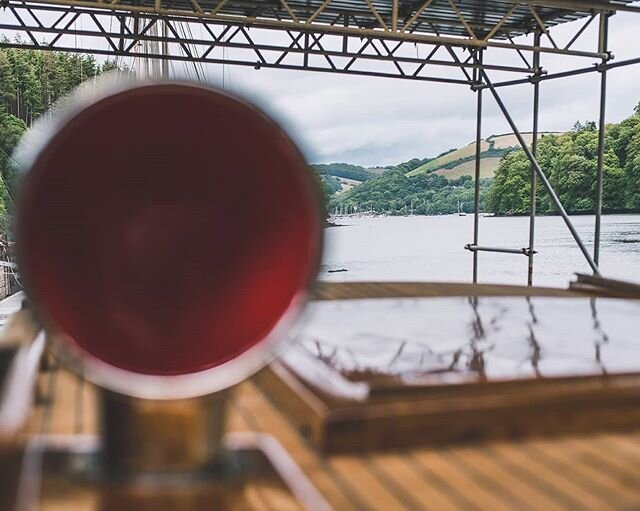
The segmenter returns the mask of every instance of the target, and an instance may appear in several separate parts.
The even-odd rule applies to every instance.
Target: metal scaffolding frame
[[[542,184],[595,275],[599,273],[607,74],[609,69],[640,63],[640,57],[614,63],[608,47],[608,18],[619,11],[640,13],[640,6],[625,0],[207,0],[0,0],[0,30],[10,37],[0,41],[0,46],[90,53],[121,57],[144,58],[250,66],[257,68],[295,69],[466,85],[477,94],[476,146],[473,242],[464,247],[473,253],[473,282],[478,282],[478,253],[483,251],[526,255],[528,259],[527,283],[532,286],[535,232],[537,182]],[[537,152],[540,85],[543,81],[596,72],[601,76],[593,255],[587,249],[535,156]],[[480,169],[483,93],[486,88],[493,97],[531,163],[531,202],[528,246],[523,249],[479,246]],[[501,87],[527,83],[533,85],[532,144],[529,148],[498,92]],[[541,64],[540,57],[548,53],[597,62],[550,74]],[[567,44],[558,44],[549,28],[575,20],[581,20]],[[598,22],[598,41],[585,41],[584,34],[593,23]],[[493,82],[488,73],[515,73],[518,78]],[[504,55],[514,55],[522,64],[516,65],[504,62]],[[163,56],[147,50],[155,44],[165,48]],[[577,49],[577,43],[593,45],[590,50]],[[225,49],[235,50],[232,58]]]

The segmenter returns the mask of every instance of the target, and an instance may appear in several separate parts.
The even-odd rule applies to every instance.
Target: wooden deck
[[[622,434],[602,434],[516,442],[495,442],[456,447],[407,449],[384,452],[364,452],[358,455],[323,456],[317,453],[296,430],[288,418],[272,404],[250,380],[236,388],[228,420],[228,430],[266,432],[276,437],[335,510],[571,510],[640,509],[640,431]],[[45,416],[46,404],[36,407],[27,434],[36,433],[44,429],[53,434],[95,434],[97,427],[94,389],[66,371],[43,373],[40,383],[43,395],[53,397],[49,420]],[[246,496],[254,509],[269,511],[300,510],[299,506],[277,482],[262,482],[247,487]]]

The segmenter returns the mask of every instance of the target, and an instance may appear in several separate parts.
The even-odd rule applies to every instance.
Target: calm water
[[[464,245],[473,241],[473,215],[429,217],[344,218],[337,221],[341,226],[326,229],[326,247],[321,279],[335,281],[392,280],[403,281],[455,281],[470,282],[472,273],[472,254],[464,249]],[[575,271],[590,273],[589,267],[560,217],[542,217],[537,219],[534,276],[534,284],[566,287]],[[603,217],[601,248],[601,269],[604,276],[640,281],[640,215],[608,215]],[[480,246],[522,248],[528,245],[528,217],[497,218],[484,216],[480,221]],[[527,258],[523,255],[479,253],[479,282],[526,284]],[[594,216],[576,216],[571,218],[588,247],[592,247]],[[346,272],[328,273],[345,268]]]

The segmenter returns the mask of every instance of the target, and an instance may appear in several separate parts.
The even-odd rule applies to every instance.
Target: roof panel
[[[621,0],[615,3],[607,0],[526,0],[515,7],[512,0],[454,0],[458,13],[449,0],[431,0],[429,4],[412,23],[408,30],[419,34],[426,33],[466,37],[470,35],[461,18],[469,25],[477,37],[484,37],[513,9],[511,14],[493,35],[491,39],[502,39],[519,35],[535,30],[538,25],[529,4],[535,4],[535,11],[548,27],[572,21],[589,15],[596,9],[615,9],[615,5],[629,4],[632,0]],[[368,0],[332,0],[325,6],[325,0],[287,0],[287,5],[299,20],[303,21],[320,9],[321,13],[314,18],[314,23],[345,25],[368,29],[380,27],[379,19],[371,9]],[[291,20],[287,9],[280,0],[228,0],[217,12],[222,15],[227,15],[278,20]],[[398,27],[404,27],[425,4],[425,0],[398,0]],[[370,0],[370,4],[388,27],[392,25],[393,0]],[[191,0],[167,0],[163,5],[191,9]],[[205,11],[211,11],[219,5],[220,0],[200,0],[199,3]],[[154,0],[128,0],[138,5],[153,5]]]

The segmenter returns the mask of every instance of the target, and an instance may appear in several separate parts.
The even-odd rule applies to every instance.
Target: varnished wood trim
[[[476,284],[441,282],[320,282],[316,285],[314,296],[316,300],[362,299],[371,298],[395,298],[404,297],[408,298],[433,297],[504,296],[534,297],[574,297],[586,295],[568,289],[541,287],[533,287],[491,284]]]

